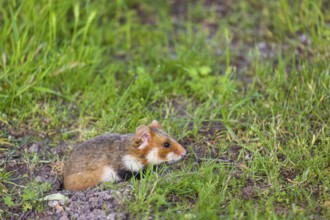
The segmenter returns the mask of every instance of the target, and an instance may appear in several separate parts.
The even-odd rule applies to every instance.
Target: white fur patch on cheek
[[[152,149],[148,154],[146,158],[147,158],[148,162],[151,164],[156,164],[154,165],[160,164],[166,161],[162,159],[158,156],[158,149]]]
[[[167,154],[167,160],[170,161],[176,161],[181,159],[183,157],[175,154],[176,153],[171,152]]]
[[[138,171],[144,168],[144,166],[139,160],[134,157],[129,155],[125,155],[123,158],[124,165],[128,170],[133,171]]]
[[[117,172],[113,171],[115,170],[110,167],[110,166],[106,166],[103,168],[103,172],[101,178],[101,182],[112,182],[119,181],[120,179],[120,178],[117,174]]]

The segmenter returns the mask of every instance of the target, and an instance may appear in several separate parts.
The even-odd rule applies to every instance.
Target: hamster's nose
[[[182,146],[181,154],[183,157],[186,153],[186,149],[183,147]]]
[[[183,146],[179,145],[177,145],[177,146],[174,152],[176,152],[174,153],[180,156],[183,156],[187,153],[185,148]]]

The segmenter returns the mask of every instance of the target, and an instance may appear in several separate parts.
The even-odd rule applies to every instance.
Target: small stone
[[[57,200],[50,200],[52,201],[48,201],[48,206],[53,207],[57,206],[59,203],[59,201]]]
[[[38,152],[39,148],[39,144],[37,143],[35,143],[31,145],[28,150],[29,153],[36,152]]]
[[[65,200],[61,199],[63,200],[59,200],[60,205],[63,205],[61,206],[65,205]]]
[[[110,194],[106,194],[104,197],[104,200],[110,200],[114,198],[114,196]]]
[[[67,215],[63,215],[63,216],[58,219],[60,220],[69,220],[69,217]]]
[[[58,204],[58,205],[55,206],[56,212],[57,213],[64,212],[64,208]]]
[[[82,214],[78,216],[77,219],[82,220],[88,220],[89,218],[85,215],[87,214]]]
[[[70,217],[73,219],[78,219],[79,216],[78,213],[71,213]]]
[[[119,206],[119,204],[118,200],[114,199],[111,204],[112,207],[114,208]]]
[[[14,159],[13,161],[9,161],[8,164],[9,167],[12,167],[17,165],[17,163]]]
[[[113,194],[118,197],[122,197],[121,192],[117,191],[113,191]]]
[[[116,218],[117,213],[111,213],[107,216],[107,220],[115,220]]]
[[[74,194],[79,198],[84,197],[85,197],[85,193],[83,192],[78,192]]]
[[[42,177],[41,176],[37,176],[35,179],[36,182],[43,182]]]
[[[94,209],[92,212],[93,215],[98,218],[103,218],[107,215],[105,215],[105,211],[100,209]]]

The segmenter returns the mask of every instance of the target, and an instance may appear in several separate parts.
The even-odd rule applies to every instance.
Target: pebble
[[[39,148],[40,143],[39,145],[39,143],[35,143],[33,144],[28,148],[28,152],[30,153],[34,152],[38,152]]]
[[[36,182],[43,182],[43,180],[41,176],[37,176],[35,179]]]
[[[48,201],[48,206],[53,207],[57,206],[58,204],[59,206],[59,201],[57,200],[50,200],[52,201]]]
[[[64,214],[58,219],[61,220],[69,220],[68,213],[66,212],[62,213]]]
[[[58,205],[55,206],[56,212],[57,213],[64,212],[64,208],[58,204]]]
[[[64,204],[57,200],[48,201],[48,206],[51,207],[51,211],[53,215],[57,215],[59,219],[63,220],[74,219],[84,220],[85,219],[107,219],[112,220],[119,219],[123,219],[124,215],[121,213],[116,211],[119,205],[118,199],[130,193],[132,190],[125,188],[121,192],[117,190],[105,191],[96,191],[90,190],[75,192],[69,195],[69,200]]]
[[[115,220],[116,218],[117,213],[113,212],[115,213],[111,213],[107,216],[107,220]]]

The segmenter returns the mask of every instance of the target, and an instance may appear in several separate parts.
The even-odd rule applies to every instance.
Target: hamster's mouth
[[[180,161],[182,158],[182,156],[179,157],[175,159],[170,160],[165,163],[169,164],[175,164],[179,162],[180,162]]]

